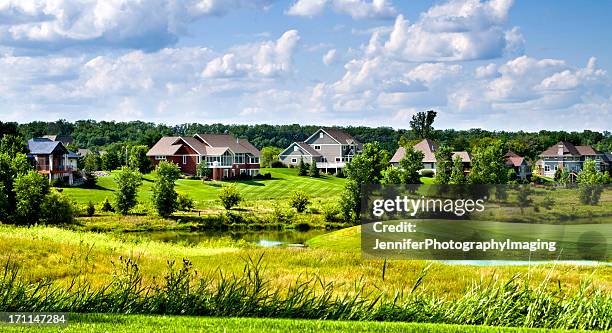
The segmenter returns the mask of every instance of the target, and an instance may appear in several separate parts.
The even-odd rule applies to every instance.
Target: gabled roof
[[[47,138],[34,138],[28,141],[28,148],[31,155],[48,155],[53,153],[57,153],[68,154],[68,151],[60,141],[52,141]]]
[[[80,158],[80,154],[79,156],[78,154],[74,152],[69,150],[68,152],[68,156],[66,156],[70,159],[76,159]]]
[[[565,141],[561,141],[554,145],[553,145],[539,155],[545,157],[570,156],[579,156],[581,155],[574,145]],[[559,147],[562,146],[562,155],[559,155]]]
[[[258,149],[251,144],[248,140],[244,139],[236,139],[233,135],[229,134],[197,134],[193,137],[208,146],[216,148],[228,148],[234,153],[249,153],[255,156],[259,156],[260,153]]]
[[[413,146],[415,151],[421,151],[424,156],[422,160],[423,163],[434,163],[437,161],[434,153],[438,150],[438,145],[430,139],[424,139]],[[394,163],[399,163],[404,157],[406,152],[404,147],[399,147],[389,162]],[[456,152],[452,152],[452,157],[454,160],[455,156],[460,156],[463,162],[471,162],[471,159],[469,155],[466,151],[458,151]]]
[[[63,143],[65,145],[70,144],[73,142],[73,138],[69,135],[44,135],[43,138],[46,138],[50,140],[51,141],[59,141]]]
[[[600,155],[601,153],[593,148],[593,147],[586,145],[584,146],[575,146],[576,150],[581,154],[579,155],[587,156],[591,156]]]
[[[526,162],[527,166],[529,163],[524,159],[525,158],[518,155],[512,151],[508,151],[505,155],[506,161],[506,165],[509,166],[517,167],[523,164],[523,162]]]
[[[322,131],[332,138],[334,140],[340,144],[354,144],[358,145],[361,143],[355,139],[349,134],[342,130],[337,128],[321,128],[316,131],[309,137],[303,141],[307,142],[317,134]]]
[[[308,144],[304,142],[293,142],[293,143],[279,154],[279,156],[287,156],[286,152],[296,145],[305,151],[308,155],[313,156],[321,156],[320,153],[311,146]]]
[[[145,154],[148,156],[164,156],[173,155],[181,148],[181,144],[174,144],[181,137],[163,137]]]
[[[181,140],[194,150],[200,155],[216,155],[214,154],[210,154],[207,150],[208,147],[203,143],[201,141],[194,137],[180,137],[172,144],[176,145],[181,143],[178,142]]]

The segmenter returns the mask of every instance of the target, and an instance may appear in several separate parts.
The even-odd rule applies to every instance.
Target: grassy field
[[[345,179],[327,175],[323,175],[319,178],[301,177],[297,175],[298,170],[294,168],[276,168],[272,169],[261,169],[262,173],[270,172],[273,178],[269,180],[227,181],[206,181],[187,179],[181,179],[176,182],[176,192],[187,194],[196,201],[196,208],[203,209],[209,208],[212,201],[217,201],[220,187],[226,184],[235,184],[245,200],[254,201],[276,200],[289,197],[292,192],[298,190],[304,191],[314,198],[327,198],[336,197],[343,189]],[[101,202],[107,197],[112,201],[113,193],[116,189],[112,174],[109,176],[99,177],[97,182],[98,188],[94,189],[76,188],[66,188],[62,190],[78,203],[85,204],[90,201],[97,203]],[[139,191],[139,200],[145,202],[150,201],[151,191],[154,180],[154,174],[148,174],[144,176],[143,183]]]
[[[220,318],[177,316],[125,315],[91,314],[72,314],[68,326],[32,328],[0,326],[4,332],[21,332],[25,331],[46,332],[171,332],[296,332],[386,332],[390,333],[411,332],[438,332],[442,333],[461,332],[487,333],[492,332],[520,332],[529,333],[544,332],[553,333],[566,331],[558,330],[515,328],[437,324],[382,322],[365,322],[310,320],[269,319],[263,318]]]

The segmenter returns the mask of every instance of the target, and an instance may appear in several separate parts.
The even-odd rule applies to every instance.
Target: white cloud
[[[324,64],[328,66],[335,62],[336,58],[336,49],[331,49],[323,55],[322,60]]]
[[[389,19],[395,16],[397,11],[389,1],[385,0],[374,0],[370,1],[364,0],[298,0],[285,12],[289,15],[296,16],[302,16],[311,17],[321,15],[327,7],[331,7],[335,12],[349,15],[354,19]]]
[[[506,52],[519,52],[522,48],[523,39],[518,28],[513,28],[505,32],[504,26],[512,0],[492,0],[482,3],[478,0],[452,0],[449,2],[434,6],[426,12],[421,14],[419,20],[411,25],[401,14],[397,17],[389,38],[384,45],[384,51],[388,56],[405,61],[458,61],[496,58],[502,56]]]
[[[248,74],[266,76],[273,76],[289,72],[291,68],[293,54],[300,38],[299,33],[295,30],[289,30],[282,35],[278,40],[246,45],[233,48],[230,52],[209,61],[201,75],[206,78],[242,76]]]
[[[107,46],[156,50],[175,43],[180,35],[185,34],[188,24],[205,16],[221,15],[234,8],[260,6],[267,2],[240,0],[192,0],[182,1],[146,0],[140,1],[110,0],[59,1],[47,0],[9,0],[0,2],[0,44],[16,47],[35,49],[39,52],[43,49],[52,50],[75,46],[94,47]]]

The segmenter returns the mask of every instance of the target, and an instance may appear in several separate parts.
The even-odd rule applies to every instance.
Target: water
[[[325,233],[329,231],[316,229],[318,230],[301,231],[291,230],[275,230],[271,231],[267,230],[257,231],[197,231],[193,232],[187,231],[154,231],[141,234],[152,240],[158,241],[175,243],[182,242],[188,244],[196,244],[206,240],[217,239],[221,237],[230,237],[235,240],[243,240],[265,247],[271,247],[284,245],[293,246],[298,246],[302,245],[311,238]]]

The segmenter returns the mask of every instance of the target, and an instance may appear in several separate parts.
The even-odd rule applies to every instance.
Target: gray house
[[[562,168],[566,169],[569,173],[571,178],[574,179],[578,172],[582,170],[583,165],[586,160],[591,159],[596,161],[596,169],[600,171],[610,171],[610,162],[607,154],[598,151],[590,146],[575,146],[569,142],[564,141],[560,141],[540,154],[540,159],[537,164],[539,174],[548,177],[553,178],[557,169]]]
[[[362,145],[350,135],[340,129],[332,128],[323,128],[318,130],[303,142],[294,142],[282,152],[279,156],[280,161],[289,166],[295,166],[299,164],[302,159],[307,163],[311,163],[315,162],[319,169],[326,171],[342,169],[355,155],[361,152]]]

